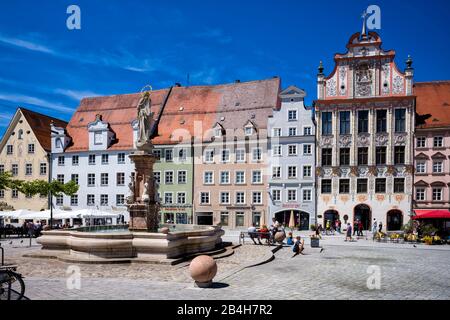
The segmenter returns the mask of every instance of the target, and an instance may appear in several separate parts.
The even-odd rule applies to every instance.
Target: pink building
[[[414,163],[415,167],[414,184],[414,207],[417,215],[424,213],[419,209],[443,209],[448,210],[450,206],[450,90],[450,81],[435,81],[431,82],[415,83],[414,92],[416,96],[416,123],[415,140]]]

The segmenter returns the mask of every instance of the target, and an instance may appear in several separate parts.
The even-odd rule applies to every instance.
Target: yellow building
[[[66,127],[67,123],[61,120],[57,119],[22,108],[18,108],[9,125],[0,143],[0,172],[12,172],[14,179],[29,181],[38,179],[49,180],[50,168],[48,155],[51,151],[51,136],[50,125],[53,121],[56,127]],[[32,197],[20,193],[15,190],[0,190],[0,202],[5,203],[16,210],[21,209],[26,209],[38,211],[48,209],[48,201],[47,196],[41,196],[37,195]]]

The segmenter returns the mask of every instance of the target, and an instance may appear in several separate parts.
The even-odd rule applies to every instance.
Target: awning
[[[413,217],[414,220],[425,219],[450,219],[450,211],[445,209],[423,209],[421,210],[414,210],[416,214],[417,215]]]

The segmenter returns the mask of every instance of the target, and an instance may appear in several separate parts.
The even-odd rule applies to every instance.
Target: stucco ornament
[[[151,100],[150,96],[151,86],[149,90],[144,92],[140,100],[137,108],[138,132],[136,146],[139,150],[149,146],[150,142],[150,126],[152,117],[151,106]]]
[[[147,202],[150,200],[149,193],[149,189],[148,191],[149,185],[147,181],[144,185],[144,190],[141,198],[143,202]]]
[[[134,196],[135,188],[134,182],[133,180],[133,176],[131,176],[131,180],[129,184],[128,183],[129,191],[126,201],[130,204],[130,203],[134,203],[135,199],[135,194]]]

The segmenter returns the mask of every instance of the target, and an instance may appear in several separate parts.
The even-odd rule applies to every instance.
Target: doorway
[[[371,211],[370,207],[364,204],[359,204],[361,205],[357,205],[354,209],[354,222],[359,221],[361,221],[363,225],[363,230],[370,230],[371,222]]]
[[[403,225],[403,215],[401,211],[399,210],[391,210],[387,212],[387,231],[396,231],[401,230],[401,229]]]
[[[327,210],[324,214],[324,223],[322,227],[326,228],[327,222],[328,221],[330,221],[330,226],[334,227],[335,225],[335,221],[339,220],[339,213],[335,210]]]

